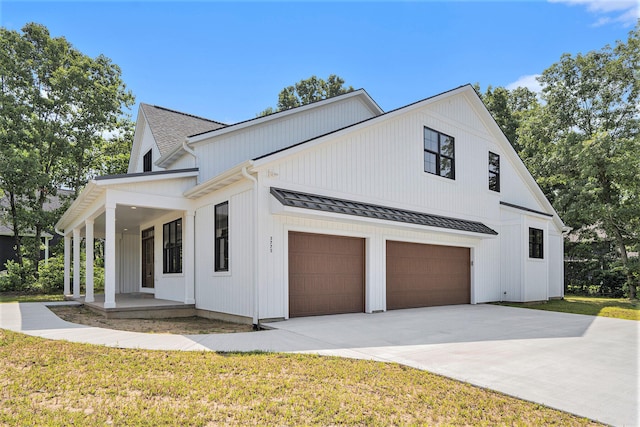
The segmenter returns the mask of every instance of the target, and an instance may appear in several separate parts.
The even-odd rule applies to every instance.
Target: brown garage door
[[[421,244],[391,241],[387,241],[386,282],[387,309],[395,309],[470,303],[470,249],[464,248]]]
[[[364,239],[347,237],[293,232],[289,232],[289,316],[293,317],[358,312],[364,311]]]

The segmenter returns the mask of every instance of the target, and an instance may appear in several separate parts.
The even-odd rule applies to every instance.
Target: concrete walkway
[[[393,311],[375,314],[351,314],[293,319],[267,325],[277,329],[247,333],[198,335],[149,334],[119,331],[73,324],[59,319],[42,303],[0,304],[0,327],[36,336],[117,347],[168,350],[263,351],[302,352],[395,362],[436,373],[617,426],[639,426],[639,378],[638,371],[640,322],[488,305],[465,305]]]

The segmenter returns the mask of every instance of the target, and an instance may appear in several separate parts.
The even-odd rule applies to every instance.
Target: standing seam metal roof
[[[271,187],[270,192],[277,200],[285,206],[309,209],[321,211],[392,221],[463,231],[492,235],[498,235],[496,231],[479,222],[465,220],[382,206],[306,193],[296,192],[279,188]]]

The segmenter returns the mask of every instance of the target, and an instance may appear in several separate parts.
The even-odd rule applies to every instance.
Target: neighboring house
[[[0,198],[0,270],[4,270],[6,262],[10,260],[15,261],[17,260],[16,246],[13,228],[11,222],[9,208],[10,210],[10,202],[7,196]],[[49,198],[43,207],[47,211],[53,211],[61,208],[64,197],[70,197],[73,193],[72,191],[60,189],[57,195]],[[44,231],[41,236],[44,249],[41,253],[41,259],[48,260],[50,247],[54,245],[60,240],[60,236],[54,235]],[[20,236],[27,237],[34,237],[33,231],[23,231]]]
[[[128,174],[92,179],[57,224],[57,230],[65,235],[66,259],[65,292],[70,293],[71,255],[73,251],[75,283],[79,283],[79,241],[83,238],[105,237],[105,308],[116,307],[115,293],[147,292],[158,298],[194,304],[202,315],[225,317],[256,324],[267,319],[350,312],[374,312],[411,307],[451,304],[473,304],[494,301],[534,301],[563,297],[563,224],[470,84],[386,113],[362,90],[230,126],[146,104],[140,106]],[[91,271],[87,271],[87,301],[93,300]]]

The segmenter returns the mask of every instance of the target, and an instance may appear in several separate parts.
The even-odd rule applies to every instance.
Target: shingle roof
[[[170,152],[183,142],[187,136],[197,133],[206,132],[220,128],[225,127],[225,124],[211,120],[157,106],[141,103],[140,107],[143,111],[161,155]]]
[[[498,235],[496,231],[479,222],[465,220],[394,208],[341,199],[332,198],[319,195],[297,192],[271,187],[270,193],[285,206],[309,209],[376,219],[393,221],[470,232],[493,235]]]

